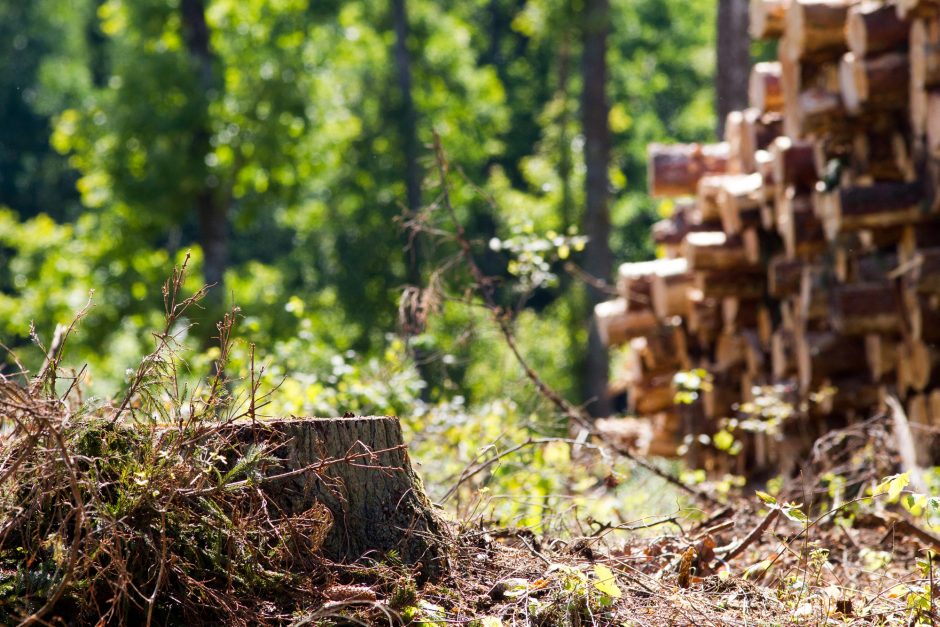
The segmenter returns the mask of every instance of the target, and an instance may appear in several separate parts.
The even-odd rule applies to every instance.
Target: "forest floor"
[[[931,481],[930,471],[912,482],[909,473],[891,475],[903,468],[889,417],[882,416],[824,435],[801,468],[801,478],[779,488],[775,497],[748,488],[719,505],[706,506],[694,517],[668,516],[645,519],[621,526],[587,525],[589,537],[546,538],[527,529],[492,527],[477,521],[458,525],[451,575],[418,588],[404,569],[390,570],[377,578],[375,569],[345,570],[322,590],[324,605],[315,615],[354,618],[369,624],[468,625],[482,627],[517,625],[940,625],[940,570],[936,554],[940,552],[940,538],[934,530],[938,500],[917,492],[913,485]]]
[[[940,623],[933,598],[936,593],[924,548],[938,548],[930,534],[900,515],[891,513],[859,515],[852,523],[828,521],[799,523],[741,502],[688,529],[654,536],[636,536],[615,543],[603,536],[564,541],[541,538],[523,530],[466,528],[459,534],[453,573],[442,581],[419,588],[401,571],[389,571],[377,581],[375,569],[351,570],[323,591],[325,603],[316,615],[326,622],[343,617],[373,624],[474,625],[489,627],[500,625],[930,625]]]

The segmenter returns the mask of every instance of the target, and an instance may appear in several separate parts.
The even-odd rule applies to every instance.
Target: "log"
[[[907,224],[918,221],[922,213],[919,205],[923,198],[923,187],[917,182],[879,182],[868,186],[841,187],[832,192],[817,194],[814,200],[816,211],[823,223],[827,239],[834,240],[839,233],[868,228],[874,229]]]
[[[802,260],[782,255],[775,255],[768,264],[768,279],[767,283],[768,293],[771,297],[779,300],[799,294],[801,281],[804,266],[806,262]]]
[[[910,68],[910,116],[913,136],[918,137],[924,135],[927,131],[929,120],[933,119],[929,115],[932,93],[940,89],[940,19],[916,19],[911,23],[909,52]],[[937,114],[937,105],[933,105],[934,113]]]
[[[898,268],[898,274],[904,277],[905,285],[915,290],[919,293],[927,295],[940,293],[940,247],[918,249],[907,263]]]
[[[817,172],[814,145],[811,141],[795,141],[788,137],[780,136],[772,143],[769,150],[773,158],[774,178],[775,184],[779,186],[792,186],[801,191],[808,191],[813,189],[817,180]]]
[[[718,336],[715,346],[715,358],[711,370],[712,374],[726,372],[739,367],[745,366],[747,360],[748,346],[747,340],[743,335],[735,333],[722,333]]]
[[[643,309],[635,311],[628,311],[626,299],[618,298],[613,300],[600,303],[595,306],[595,319],[600,339],[605,346],[616,346],[624,344],[631,339],[654,331],[658,326],[659,322],[654,312],[648,309]]]
[[[660,375],[644,379],[632,384],[629,388],[628,408],[630,412],[640,415],[650,415],[673,408],[675,392],[672,386],[672,373],[665,375]]]
[[[784,103],[781,81],[782,68],[780,62],[759,62],[753,66],[749,79],[748,92],[750,106],[762,113],[773,112],[782,112]]]
[[[865,344],[864,338],[852,338],[831,332],[809,332],[797,335],[796,346],[799,386],[804,393],[815,392],[824,384],[837,376],[854,376],[860,365],[866,363]]]
[[[721,230],[722,226],[720,221],[714,221],[702,223],[692,222],[691,215],[694,209],[686,205],[677,208],[672,217],[658,221],[651,226],[651,234],[652,240],[655,245],[664,247],[669,259],[673,259],[681,254],[680,247],[683,240],[688,233],[692,232]]]
[[[785,15],[786,47],[781,43],[781,53],[794,60],[802,59],[823,60],[841,55],[846,49],[844,29],[851,2],[847,0],[791,0]]]
[[[689,369],[689,361],[685,334],[681,326],[673,324],[665,324],[660,326],[652,332],[642,337],[637,337],[630,341],[630,352],[629,363],[631,374],[631,382],[657,375],[672,374],[678,371]]]
[[[825,415],[841,414],[851,418],[860,414],[862,418],[867,418],[873,407],[877,406],[881,401],[879,389],[863,378],[851,375],[845,375],[834,379],[829,382],[836,392],[832,395],[824,396],[817,407],[817,411]]]
[[[688,264],[689,269],[693,271],[725,271],[731,269],[752,267],[756,264],[755,253],[759,256],[759,251],[755,249],[758,245],[756,235],[748,231],[739,236],[730,236],[721,230],[713,232],[706,232],[688,233],[682,245],[682,253]]]
[[[771,341],[771,356],[772,374],[775,380],[784,380],[796,374],[798,370],[796,344],[796,336],[792,331],[782,328],[774,331]]]
[[[856,173],[855,180],[882,181],[913,181],[916,177],[915,165],[909,153],[904,135],[898,132],[883,133],[857,133],[853,141],[852,148],[852,171]]]
[[[738,234],[746,227],[756,227],[760,221],[760,208],[762,204],[763,190],[763,180],[760,174],[727,175],[723,177],[717,200],[723,230],[730,235]]]
[[[907,225],[902,228],[902,233],[897,246],[897,261],[902,266],[907,265],[921,249],[934,248],[940,248],[940,220],[935,219],[915,225]]]
[[[749,10],[749,34],[753,40],[778,38],[783,35],[787,5],[790,0],[751,0]]]
[[[761,319],[769,316],[767,309],[759,299],[747,299],[736,296],[729,296],[721,299],[722,321],[725,332],[735,333],[742,332],[746,329],[756,329],[767,323]]]
[[[923,392],[928,388],[936,388],[940,382],[940,354],[921,340],[915,340],[911,339],[901,344],[897,354],[899,372],[903,372],[903,380],[899,374],[898,387],[900,392],[911,390],[917,393]]]
[[[846,124],[846,109],[842,98],[841,91],[827,89],[819,87],[811,87],[802,91],[793,99],[788,112],[790,122],[789,127],[785,118],[785,129],[788,134],[795,136],[818,133],[832,133],[840,131]]]
[[[711,175],[703,176],[698,182],[696,188],[695,205],[695,209],[693,213],[693,220],[702,223],[709,222],[721,219],[720,207],[718,201],[726,176],[727,175]]]
[[[680,258],[682,262],[664,268],[652,276],[652,292],[653,309],[657,317],[664,320],[673,316],[685,316],[689,314],[690,306],[688,291],[692,286],[694,276],[687,269],[686,260]]]
[[[687,322],[690,333],[694,334],[700,343],[704,345],[710,345],[719,332],[722,324],[719,298],[711,297],[705,297],[701,290],[691,288],[688,292],[689,310]]]
[[[934,294],[918,294],[914,289],[904,289],[902,293],[902,300],[907,323],[906,332],[911,339],[920,340],[932,344],[940,343],[940,295]]]
[[[902,326],[902,313],[896,290],[890,281],[862,283],[835,286],[832,290],[830,316],[832,326],[835,331],[847,336],[863,336],[869,334],[881,334],[888,335],[900,333]]]
[[[788,188],[782,197],[778,199],[776,219],[776,228],[784,244],[785,253],[789,259],[816,255],[826,248],[826,240],[823,222],[816,216],[814,197],[808,194],[800,194],[793,188]]]
[[[932,17],[940,13],[940,3],[936,0],[892,0],[900,18],[917,17]]]
[[[761,114],[757,108],[750,108],[743,111],[730,111],[726,119],[725,130],[725,140],[729,147],[730,158],[728,168],[728,172],[732,174],[751,174],[758,171],[758,158],[757,151],[767,148],[773,140],[782,133],[782,116],[777,113]]]
[[[755,300],[763,297],[766,289],[766,273],[757,267],[748,269],[743,269],[730,273],[722,271],[696,272],[692,284],[696,291],[705,299],[721,299],[732,297],[747,300]]]
[[[940,88],[927,92],[926,97],[926,127],[925,131],[926,135],[926,146],[928,154],[932,157],[940,157]]]
[[[237,423],[227,426],[236,440],[247,446],[263,439],[284,442],[271,453],[280,462],[270,475],[296,472],[318,462],[331,459],[342,460],[351,455],[375,452],[370,456],[329,465],[317,472],[299,472],[280,480],[272,479],[261,488],[285,515],[301,514],[320,503],[331,511],[333,522],[322,546],[326,558],[339,562],[355,562],[364,557],[380,559],[392,550],[407,564],[416,567],[424,578],[438,579],[450,570],[453,540],[448,527],[426,497],[420,479],[412,468],[404,443],[399,418],[372,416],[350,418],[296,418]]]
[[[654,197],[661,197],[690,195],[695,193],[698,181],[705,175],[723,173],[727,171],[729,156],[729,148],[726,143],[701,145],[697,144],[650,144],[648,148],[648,183],[650,194]]]
[[[895,339],[877,334],[871,334],[865,337],[866,357],[871,383],[882,383],[897,369],[898,351],[899,343]]]
[[[859,114],[864,109],[905,109],[910,103],[909,90],[909,56],[901,52],[888,52],[876,57],[862,58],[847,52],[841,59],[839,68],[840,86],[843,104],[850,114]]]
[[[940,87],[940,19],[933,19],[929,20],[917,19],[912,22],[910,28],[909,52],[911,79],[911,84],[924,88]]]
[[[661,274],[667,275],[682,274],[687,271],[687,264],[684,259],[679,258],[675,259],[660,259],[643,262],[637,262],[621,264],[618,269],[618,291],[626,301],[626,311],[648,310],[652,309],[652,283],[655,276]]]
[[[894,7],[888,4],[866,1],[851,7],[846,22],[846,39],[849,50],[858,57],[868,57],[879,53],[906,47],[909,35],[910,24],[908,20],[899,17]]]

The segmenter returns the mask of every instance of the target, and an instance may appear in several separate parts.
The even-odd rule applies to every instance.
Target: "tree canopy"
[[[499,383],[518,376],[495,339],[454,293],[443,300],[441,314],[421,333],[402,336],[397,322],[399,298],[406,284],[428,281],[442,253],[429,242],[411,242],[398,219],[409,211],[408,176],[418,176],[421,207],[437,201],[431,136],[437,134],[455,173],[453,200],[485,272],[502,280],[498,298],[518,305],[512,283],[534,257],[555,277],[524,296],[516,323],[523,349],[556,385],[578,397],[577,363],[588,341],[584,289],[561,270],[566,260],[580,261],[577,250],[539,259],[538,244],[579,230],[584,210],[584,137],[581,118],[583,6],[572,0],[477,0],[463,3],[277,0],[41,0],[0,7],[3,66],[17,69],[0,77],[0,338],[28,368],[43,358],[30,345],[31,327],[43,337],[73,316],[94,289],[93,305],[70,343],[69,363],[88,363],[94,383],[103,393],[117,389],[163,311],[159,288],[170,267],[190,251],[195,266],[216,288],[190,334],[208,339],[222,307],[239,306],[240,326],[275,372],[294,381],[330,380],[340,363],[380,363],[407,370],[419,354],[421,376],[414,383],[425,399],[485,401],[514,394]],[[652,140],[703,140],[713,133],[714,4],[656,0],[616,0],[611,4],[607,54],[611,158],[608,172],[614,260],[638,258],[651,253],[647,232],[658,211],[645,193],[645,144]],[[325,411],[330,393],[297,386],[297,411]],[[486,246],[492,239],[517,245]]]

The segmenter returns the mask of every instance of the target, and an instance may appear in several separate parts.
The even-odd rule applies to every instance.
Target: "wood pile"
[[[750,472],[779,467],[783,450],[810,442],[817,434],[879,411],[889,393],[900,398],[914,427],[940,427],[940,29],[940,0],[754,0],[751,4],[751,36],[777,41],[778,60],[754,65],[749,84],[749,109],[728,114],[724,142],[708,145],[650,145],[648,186],[653,197],[675,199],[673,216],[654,225],[651,235],[662,256],[654,261],[624,264],[619,270],[618,299],[598,306],[595,319],[609,345],[629,345],[624,376],[630,411],[654,424],[650,452],[674,454],[684,437],[688,456],[717,432],[730,429],[743,449],[733,463]],[[675,374],[699,368],[710,374],[689,405],[675,405]],[[781,429],[769,428],[766,398],[785,397],[797,410]],[[692,460],[709,465],[710,454]]]

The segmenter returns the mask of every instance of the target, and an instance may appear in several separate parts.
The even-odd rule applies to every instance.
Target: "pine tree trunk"
[[[725,121],[729,112],[745,109],[748,105],[747,99],[750,68],[748,0],[719,0],[717,20],[717,57],[716,90],[717,136],[723,138]]]
[[[612,259],[609,245],[610,221],[608,202],[610,135],[608,125],[608,104],[605,91],[607,79],[606,44],[609,15],[608,0],[586,0],[584,26],[582,123],[585,139],[586,187],[585,234],[590,238],[585,257],[585,269],[590,275],[606,281],[611,273]],[[595,416],[606,416],[611,412],[607,391],[608,377],[608,357],[596,325],[592,321],[586,358],[584,387],[588,410]],[[588,285],[589,312],[605,298],[603,292],[592,285]]]
[[[327,558],[341,562],[353,562],[364,558],[382,561],[394,550],[406,565],[417,567],[423,578],[437,579],[449,570],[451,536],[447,525],[434,509],[425,494],[421,480],[411,466],[398,418],[372,416],[349,418],[295,418],[237,424],[231,427],[239,441],[246,445],[263,439],[285,442],[273,452],[281,462],[269,472],[269,476],[292,472],[324,460],[342,460],[316,472],[307,472],[261,484],[266,494],[288,515],[300,514],[320,503],[331,511],[333,522],[322,547]]]
[[[213,57],[210,47],[210,33],[205,14],[205,0],[182,0],[180,7],[184,39],[196,74],[199,92],[190,95],[201,104],[201,117],[193,131],[190,160],[203,176],[203,187],[196,192],[193,204],[198,216],[199,241],[203,254],[203,274],[205,284],[214,286],[207,296],[205,318],[209,323],[203,327],[208,339],[211,335],[212,321],[220,319],[225,298],[224,275],[229,260],[228,205],[216,189],[209,186],[208,173],[204,169],[204,157],[211,151],[209,121],[209,94],[214,84]]]
[[[412,79],[411,58],[407,43],[409,28],[406,0],[392,0],[392,12],[395,34],[394,52],[400,103],[400,131],[404,149],[405,169],[404,174],[408,212],[416,213],[421,207],[421,172],[418,160],[419,146],[417,131],[417,117],[412,90]],[[408,260],[408,274],[409,282],[415,285],[420,284],[420,268],[421,258],[418,239],[406,241]]]

